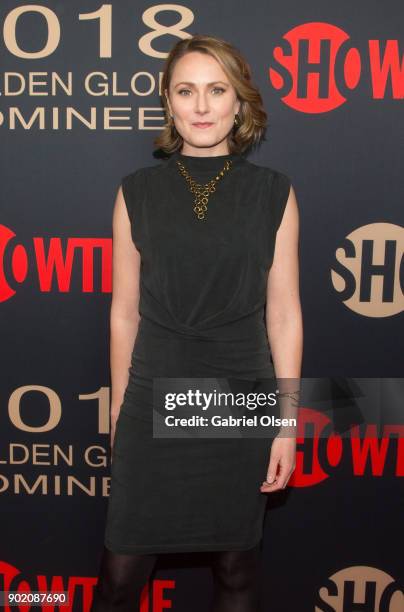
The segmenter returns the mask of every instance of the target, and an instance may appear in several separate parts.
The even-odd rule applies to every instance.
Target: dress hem
[[[226,551],[235,550],[240,551],[249,550],[257,545],[261,541],[262,537],[261,537],[253,543],[248,545],[239,542],[227,543],[229,542],[216,543],[176,545],[152,545],[148,546],[114,545],[110,540],[106,539],[104,541],[105,546],[112,552],[120,554],[164,554],[177,553],[196,552]]]

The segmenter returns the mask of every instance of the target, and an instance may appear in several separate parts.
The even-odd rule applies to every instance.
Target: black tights
[[[259,608],[260,564],[261,559],[260,544],[250,550],[217,552],[213,553],[212,570],[214,589],[212,612],[258,612]]]
[[[93,602],[90,612],[137,612],[140,608],[140,599],[143,588],[151,574],[158,556],[154,554],[118,554],[110,551],[104,546],[97,585],[94,592]],[[252,549],[245,551],[223,551],[211,553],[212,557],[212,571],[214,590],[211,612],[258,612],[259,591],[260,543]]]
[[[150,554],[120,554],[112,552],[104,546],[100,567],[97,585],[94,591],[94,595],[90,612],[136,612],[140,609],[141,593],[153,569],[158,555]]]

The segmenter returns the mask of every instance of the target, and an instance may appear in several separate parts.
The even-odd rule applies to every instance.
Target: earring
[[[235,127],[239,127],[240,123],[240,118],[237,112],[234,119],[234,125]]]

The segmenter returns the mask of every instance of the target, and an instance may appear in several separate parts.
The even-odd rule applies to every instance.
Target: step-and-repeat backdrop
[[[396,395],[403,391],[404,228],[403,131],[404,62],[403,55],[404,8],[401,1],[331,2],[202,0],[170,4],[124,0],[104,4],[96,0],[22,2],[2,0],[0,7],[1,35],[0,112],[1,147],[0,292],[1,357],[0,466],[0,590],[69,591],[72,610],[89,610],[102,547],[109,486],[109,311],[111,296],[112,209],[121,178],[138,167],[154,163],[152,142],[164,123],[159,87],[164,59],[176,40],[198,33],[217,35],[237,45],[249,62],[270,118],[266,143],[249,159],[288,173],[296,190],[301,216],[301,293],[305,330],[303,377],[380,377],[380,384]],[[396,422],[380,437],[368,422],[368,435],[298,437],[296,469],[287,489],[268,497],[263,556],[265,612],[342,611],[403,611],[403,513],[404,442]],[[162,555],[144,601],[144,612],[168,609],[207,611],[213,585],[205,555]],[[305,420],[316,419],[315,407],[305,406]]]

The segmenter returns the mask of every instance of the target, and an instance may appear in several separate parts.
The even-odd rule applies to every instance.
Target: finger
[[[268,491],[273,491],[285,488],[293,470],[289,467],[280,463],[279,466],[279,471],[274,482],[269,482],[269,478],[261,484],[261,489]]]
[[[284,486],[285,487],[286,487],[293,473],[295,468],[293,467],[292,467],[287,477],[286,482]]]
[[[281,467],[279,474],[278,474],[276,483],[277,485],[277,489],[282,489],[286,488],[289,479],[291,475],[291,471],[292,470]],[[272,490],[274,490],[273,487]]]
[[[271,456],[267,472],[266,479],[267,483],[272,484],[277,478],[277,474],[279,463],[279,458],[275,457],[271,455]]]
[[[278,481],[276,480],[275,482],[271,484],[265,483],[262,484],[260,488],[261,492],[268,493],[270,493],[280,489],[281,488]]]
[[[278,478],[278,482],[280,486],[280,488],[285,488],[290,472],[290,465],[286,463],[280,463],[280,468]]]

